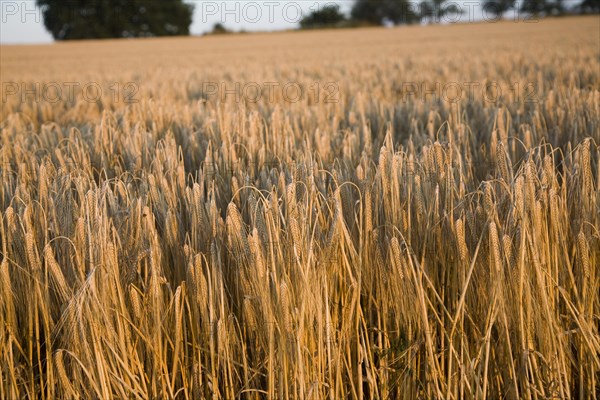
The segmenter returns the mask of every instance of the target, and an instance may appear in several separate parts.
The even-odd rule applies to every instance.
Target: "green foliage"
[[[462,14],[462,11],[459,7],[456,2],[448,2],[448,0],[425,0],[420,3],[419,18],[423,20],[427,20],[430,22],[441,22],[443,18],[449,14]]]
[[[483,7],[486,14],[492,14],[498,17],[500,17],[505,13],[511,9],[515,7],[515,0],[486,0]]]
[[[421,19],[415,9],[416,7],[406,0],[357,0],[353,7],[351,12],[352,18],[358,21],[363,21],[371,24],[380,25],[386,20],[395,24],[412,23],[417,22]]]
[[[600,11],[600,0],[584,0],[579,6],[579,8],[580,12],[585,13],[599,13]]]
[[[37,5],[42,9],[45,25],[55,39],[60,40],[106,38],[137,37],[188,35],[192,20],[193,6],[186,4],[181,0],[163,0],[159,1],[147,0],[106,0],[102,1],[94,0],[37,0]]]
[[[305,29],[314,28],[333,27],[338,26],[345,21],[345,17],[339,10],[339,6],[335,5],[328,5],[316,11],[314,11],[309,15],[303,18],[300,22],[301,28]]]
[[[221,34],[232,33],[221,23],[215,23],[212,30],[211,34]]]
[[[529,13],[534,15],[538,15],[542,14],[546,15],[557,14],[563,14],[565,10],[562,0],[549,1],[547,0],[524,0],[522,4],[520,9],[522,12]]]

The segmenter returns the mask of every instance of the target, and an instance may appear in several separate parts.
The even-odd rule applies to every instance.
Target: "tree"
[[[444,17],[449,14],[462,14],[462,11],[454,1],[446,5],[447,0],[425,0],[420,3],[420,11],[419,15],[422,20],[428,20],[431,22],[441,22]]]
[[[524,0],[521,6],[521,11],[524,12],[535,15],[542,14],[546,6],[546,0]]]
[[[600,0],[583,0],[578,7],[581,13],[596,13],[600,12]]]
[[[561,15],[565,13],[565,7],[563,3],[563,0],[556,0],[554,1],[549,3],[547,7],[546,12],[548,14]]]
[[[419,8],[419,15],[421,19],[426,21],[433,22],[434,18],[433,17],[435,13],[434,7],[430,1],[425,0],[420,3]]]
[[[486,13],[490,13],[497,17],[502,17],[504,14],[515,6],[515,0],[485,0],[483,8]]]
[[[560,14],[564,13],[564,6],[562,0],[549,1],[545,0],[524,0],[521,6],[520,11],[534,15],[538,15],[542,14],[547,15],[556,14]]]
[[[412,3],[406,0],[357,0],[352,9],[351,14],[352,18],[357,21],[378,25],[382,24],[387,21],[394,24],[411,23],[417,22],[421,19]]]
[[[345,16],[339,11],[339,5],[328,5],[320,9],[312,12],[301,20],[300,23],[301,28],[305,29],[310,28],[317,28],[337,26],[338,25],[345,20]]]
[[[226,34],[231,32],[221,23],[215,23],[212,30],[211,34]]]
[[[37,5],[41,8],[44,18],[44,24],[56,40],[133,37],[188,35],[192,20],[193,6],[186,4],[181,0],[37,0]]]

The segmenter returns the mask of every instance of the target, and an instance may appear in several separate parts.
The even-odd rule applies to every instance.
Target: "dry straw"
[[[111,43],[76,43],[40,48],[2,47],[1,74],[16,82],[81,82],[83,75],[99,77],[98,84],[110,89],[111,82],[139,82],[138,103],[127,104],[105,95],[98,101],[21,102],[14,95],[1,104],[0,177],[0,398],[81,399],[110,398],[169,399],[395,399],[596,398],[600,370],[599,299],[600,216],[598,42],[588,34],[597,30],[597,18],[567,17],[534,24],[465,24],[360,31],[361,40],[345,40],[359,31],[318,31],[294,35],[294,52],[289,51],[290,34],[183,40],[179,38]],[[315,79],[336,83],[337,102],[316,101],[309,96],[292,103],[266,93],[255,103],[211,99],[201,89],[204,82],[272,82],[275,76],[314,89]],[[457,102],[435,101],[434,96],[403,99],[399,79],[450,83],[462,75],[496,79],[506,95],[494,104],[479,96]],[[537,83],[538,102],[523,102],[514,92],[514,80]],[[471,52],[467,63],[456,49],[456,42]],[[169,62],[150,56],[146,54],[168,54]],[[336,62],[322,65],[334,53]]]

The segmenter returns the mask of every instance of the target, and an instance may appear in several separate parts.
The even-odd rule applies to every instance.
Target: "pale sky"
[[[191,33],[197,35],[210,31],[216,22],[221,22],[229,29],[235,30],[260,31],[291,29],[297,28],[299,20],[312,11],[329,4],[338,4],[342,12],[348,14],[355,0],[255,0],[185,0],[195,6]],[[27,44],[50,43],[54,40],[44,27],[42,13],[35,5],[35,0],[0,0],[0,44]],[[446,23],[475,21],[487,18],[479,5],[482,0],[458,0],[453,3],[459,5],[463,11],[463,15],[447,17]],[[513,18],[512,14],[504,17]],[[419,3],[415,0],[414,5]]]

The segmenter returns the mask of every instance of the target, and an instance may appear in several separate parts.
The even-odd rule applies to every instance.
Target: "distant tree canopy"
[[[464,13],[460,8],[457,3],[453,1],[449,2],[446,0],[425,0],[420,3],[419,8],[419,13],[418,15],[421,20],[432,22],[441,22],[443,18],[450,14],[457,15]]]
[[[580,11],[584,13],[596,13],[600,12],[600,0],[584,0],[579,6]]]
[[[464,13],[460,6],[461,2],[453,0],[423,0],[419,2],[412,0],[356,0],[350,15],[355,22],[379,25],[384,23],[403,24],[408,24],[422,21],[431,23],[444,22],[452,22],[458,20],[454,17]],[[583,0],[576,6],[567,7],[564,0],[483,0],[483,10],[486,17],[493,15],[499,18],[512,9],[528,14],[541,15],[558,15],[566,12],[595,13],[600,12],[600,0]]]
[[[352,18],[357,21],[361,21],[376,25],[380,25],[386,21],[394,24],[411,23],[420,21],[420,16],[418,12],[418,7],[415,7],[412,2],[405,0],[356,0],[351,12]]]
[[[192,20],[193,6],[186,4],[181,0],[36,0],[43,13],[45,26],[56,40],[134,37],[164,36],[177,35],[188,35]]]
[[[317,28],[337,26],[338,25],[345,20],[345,16],[339,11],[339,5],[328,5],[320,9],[312,12],[301,20],[300,23],[301,28],[305,29],[310,28]]]
[[[492,14],[497,17],[501,17],[505,13],[511,9],[515,7],[515,0],[485,0],[483,5],[483,9],[486,14]]]
[[[562,0],[556,0],[552,1],[544,0],[524,0],[521,5],[520,11],[534,15],[538,15],[542,14],[547,15],[556,14],[560,14],[564,13],[565,9],[564,5]]]
[[[218,22],[219,23],[215,23],[211,32],[209,33],[214,34],[224,34],[231,33],[223,24]]]

